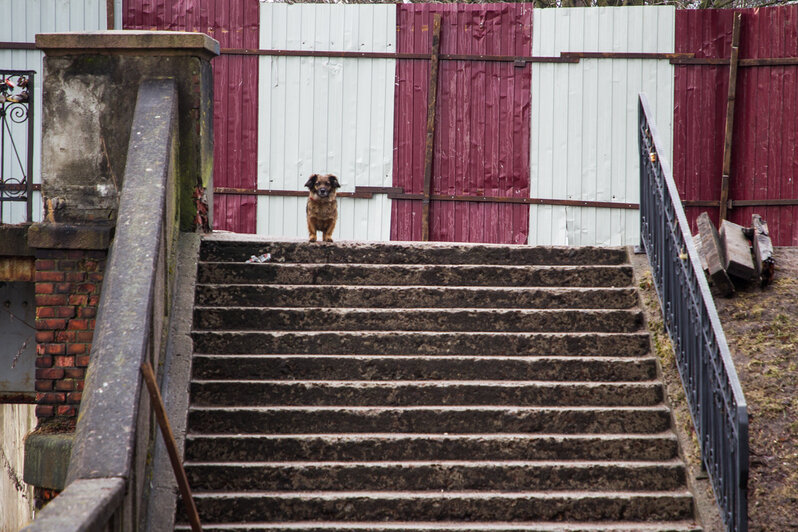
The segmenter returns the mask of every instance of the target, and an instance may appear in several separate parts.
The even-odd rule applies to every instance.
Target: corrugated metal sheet
[[[366,59],[263,56],[260,60],[260,116],[258,166],[258,187],[272,190],[301,190],[312,173],[334,173],[343,186],[340,191],[353,192],[356,186],[390,186],[392,177],[393,87],[396,60],[390,59]],[[270,3],[261,5],[261,49],[381,52],[395,52],[396,8],[392,5],[292,5]],[[389,201],[385,195],[376,195],[371,199],[339,198],[339,220],[333,239],[387,240],[389,236]],[[304,197],[260,196],[258,203],[258,234],[307,238]]]
[[[738,68],[729,197],[733,200],[798,199],[798,160],[795,147],[798,139],[798,118],[796,112],[798,97],[798,65]],[[729,68],[725,66],[702,66],[677,66],[674,118],[674,177],[683,200],[719,200],[720,192]],[[739,58],[798,57],[798,5],[743,10]],[[676,50],[682,52],[695,52],[697,57],[729,58],[733,10],[691,10],[676,12]],[[798,206],[750,207],[729,209],[729,219],[749,227],[752,213],[760,213],[767,221],[775,245],[798,245]],[[697,207],[685,209],[695,232],[695,217],[707,210],[716,224],[718,220],[718,208]]]
[[[637,94],[645,91],[656,113],[656,124],[670,151],[672,125],[673,67],[668,60],[636,59],[583,59],[577,64],[556,64],[538,63],[533,65],[531,175],[531,196],[536,198],[639,203],[639,174],[637,158]],[[674,51],[674,7],[579,8],[536,10],[533,49],[535,56],[555,56],[562,52],[648,52],[669,53]],[[534,205],[530,209],[529,243],[537,245],[624,245],[639,243],[639,215],[637,210]]]
[[[503,197],[529,197],[530,67],[517,68],[511,63],[442,61],[439,72],[439,86],[432,187],[433,194]],[[398,52],[430,53],[432,13],[442,14],[441,54],[531,55],[532,4],[407,4],[398,6]],[[394,176],[394,185],[413,193],[423,193],[429,62],[400,60],[397,69]],[[525,205],[432,201],[430,207],[430,240],[510,243],[526,243],[529,209]],[[399,200],[392,207],[391,239],[421,240],[421,201]]]
[[[0,0],[0,41],[30,43],[34,42],[35,34],[46,32],[75,31],[93,31],[106,29],[106,0]],[[42,63],[43,53],[37,50],[0,50],[0,68],[19,70],[32,70],[36,72],[34,113],[35,123],[33,183],[41,183],[41,111]],[[5,212],[1,223],[19,223],[25,221],[26,214],[24,204],[10,206]],[[34,221],[40,221],[42,208],[40,193],[34,192]],[[24,149],[27,136],[15,130],[14,135],[15,142],[23,142],[19,149]],[[4,160],[3,164],[11,164]]]
[[[255,190],[256,186],[258,95],[258,57],[252,56],[221,55],[213,60],[214,88],[214,186]],[[259,0],[124,0],[123,25],[124,29],[150,29],[203,32],[218,40],[222,48],[238,48],[257,49],[259,45]],[[256,199],[254,195],[216,195],[214,199],[214,228],[244,233],[255,233]]]

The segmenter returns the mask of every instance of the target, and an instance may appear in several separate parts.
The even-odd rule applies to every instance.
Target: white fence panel
[[[631,203],[639,203],[639,174],[637,157],[637,94],[645,91],[656,112],[656,124],[667,146],[667,157],[671,158],[674,79],[673,65],[666,59],[583,59],[578,63],[534,63],[532,75],[531,196],[539,198]],[[675,9],[669,6],[632,7],[536,9],[533,27],[533,53],[537,56],[556,56],[563,52],[645,52],[670,53],[674,51]],[[530,213],[529,245],[629,245],[639,243],[639,214],[638,210],[583,207],[532,205]]]
[[[342,192],[354,192],[356,186],[392,186],[395,59],[326,58],[262,56],[259,65],[259,107],[258,188],[272,190],[304,190],[303,185],[312,173],[332,173],[339,177]],[[396,9],[394,5],[295,4],[261,3],[261,49],[380,52],[394,52],[396,48]],[[385,195],[374,195],[372,199],[339,198],[339,220],[333,239],[388,240],[390,235],[390,202]],[[258,196],[257,233],[272,236],[306,238],[305,197]]]
[[[34,43],[36,33],[43,33],[69,31],[90,31],[105,30],[107,25],[106,0],[0,0],[0,41],[7,42]],[[41,184],[41,128],[42,110],[41,103],[43,80],[42,52],[35,50],[5,50],[0,48],[0,68],[15,70],[35,70],[34,105],[34,152],[33,184]],[[19,223],[26,220],[26,208],[23,203],[14,203],[5,207],[2,223]],[[41,194],[35,191],[33,209],[34,221],[41,221]],[[19,147],[26,147],[28,135],[17,128],[12,132]],[[9,170],[13,166],[11,161],[2,161],[0,164],[6,165]]]

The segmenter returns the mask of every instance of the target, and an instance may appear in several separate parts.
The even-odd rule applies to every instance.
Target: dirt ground
[[[748,405],[750,454],[749,501],[749,530],[753,532],[798,530],[798,248],[776,248],[774,254],[777,269],[773,284],[761,289],[758,284],[737,287],[737,293],[729,298],[715,296],[715,302]],[[663,330],[661,314],[649,273],[644,271],[637,276],[641,294],[653,335],[654,347],[660,359],[678,430],[688,443],[685,447],[685,456],[698,497],[706,531],[720,529],[717,515],[713,515],[712,498],[708,484],[700,472],[697,445],[669,340]]]

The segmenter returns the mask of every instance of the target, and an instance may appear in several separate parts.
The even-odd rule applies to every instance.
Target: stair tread
[[[475,460],[418,460],[396,461],[255,461],[248,462],[238,461],[184,461],[186,466],[200,466],[207,467],[211,466],[238,467],[274,467],[279,468],[306,467],[402,467],[424,467],[440,465],[447,466],[482,468],[519,467],[546,467],[557,466],[579,468],[613,466],[627,468],[673,466],[683,466],[684,462],[677,458],[673,458],[669,460],[643,461],[587,460],[497,460],[493,461]]]
[[[609,522],[605,523],[589,522],[505,522],[495,521],[491,522],[415,521],[411,522],[387,521],[359,522],[337,521],[289,521],[277,523],[231,523],[204,525],[205,528],[217,530],[234,530],[243,528],[247,530],[407,530],[431,531],[448,530],[470,532],[484,531],[489,532],[519,532],[531,530],[542,532],[594,532],[605,531],[609,532],[656,531],[701,531],[694,521],[640,522]],[[190,526],[177,525],[176,530],[190,530]]]
[[[387,500],[396,499],[455,499],[460,498],[483,499],[538,499],[542,500],[553,499],[578,499],[630,498],[692,497],[691,491],[686,490],[640,491],[537,491],[533,490],[519,491],[495,491],[477,490],[455,491],[379,491],[375,490],[361,491],[315,491],[311,490],[299,491],[206,491],[194,493],[194,498],[254,498],[267,497],[287,499],[292,498],[340,499],[353,498],[366,498]]]

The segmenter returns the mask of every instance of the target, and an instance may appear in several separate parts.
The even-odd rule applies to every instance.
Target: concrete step
[[[189,407],[188,424],[190,433],[225,434],[257,433],[262,434],[313,433],[362,433],[383,432],[406,433],[428,432],[447,433],[559,433],[563,434],[586,433],[659,433],[670,428],[669,410],[663,405],[648,407],[587,407],[453,406],[377,407],[309,407],[289,406],[257,407]]]
[[[194,352],[204,354],[335,354],[358,355],[444,355],[553,356],[640,356],[649,353],[650,340],[648,332],[620,333],[491,333],[475,332],[459,333],[437,332],[302,332],[218,331],[194,331],[192,335],[194,342]]]
[[[693,504],[691,495],[685,491],[661,492],[550,492],[490,492],[467,491],[438,493],[432,492],[210,492],[194,494],[201,520],[206,522],[323,521],[446,521],[467,519],[471,521],[530,521],[534,520],[579,521],[639,521],[688,520],[693,517]]]
[[[328,285],[323,289],[307,285],[266,285],[215,284],[197,286],[196,301],[197,306],[244,306],[257,307],[266,304],[273,307],[331,307],[392,308],[514,308],[573,309],[582,308],[625,309],[637,305],[637,295],[634,288],[590,288],[446,287],[410,286],[366,286]]]
[[[307,309],[256,307],[194,307],[194,330],[247,330],[322,331],[434,331],[439,332],[454,331],[473,332],[605,332],[609,333],[638,331],[644,322],[642,312],[638,310],[595,310],[489,309],[374,309],[352,308],[311,308]]]
[[[500,460],[599,460],[666,461],[678,458],[678,442],[672,432],[649,434],[606,434],[592,435],[527,434],[396,434],[392,433],[340,434],[227,435],[189,434],[186,439],[185,459],[189,461],[259,461],[266,457],[273,462],[294,461],[467,460],[481,461]]]
[[[625,248],[573,247],[539,247],[480,244],[423,243],[380,242],[376,243],[337,242],[333,244],[322,243],[265,241],[260,236],[251,240],[239,234],[233,237],[206,237],[201,245],[200,260],[212,262],[222,261],[243,262],[251,257],[269,253],[273,262],[284,263],[320,263],[325,264],[342,263],[407,264],[504,264],[527,265],[569,265],[592,264],[613,265],[627,263],[628,257]]]
[[[351,406],[488,405],[549,406],[649,406],[661,403],[663,399],[662,385],[657,381],[612,383],[570,382],[565,383],[524,381],[369,381],[253,380],[241,381],[213,380],[192,381],[190,389],[192,406],[267,406],[271,405],[322,406],[346,405]]]
[[[432,462],[413,461],[397,462],[296,462],[279,463],[259,462],[246,463],[194,462],[186,463],[186,473],[193,492],[218,491],[356,491],[384,490],[387,486],[393,491],[512,491],[524,486],[534,486],[536,491],[672,491],[683,487],[686,482],[684,463],[677,460],[665,462],[597,462],[529,461],[499,461],[481,462],[440,460]]]
[[[408,531],[413,532],[631,532],[698,532],[702,530],[694,520],[651,523],[603,523],[571,522],[566,524],[553,522],[484,522],[480,523],[470,522],[363,522],[359,523],[349,522],[323,522],[315,521],[272,523],[235,523],[203,525],[203,530],[207,532],[382,532]],[[188,524],[175,526],[175,531],[187,531],[192,530]]]
[[[226,283],[230,284],[337,285],[344,284],[402,286],[494,286],[517,287],[629,287],[632,282],[632,268],[627,265],[597,266],[523,266],[471,265],[453,266],[434,264],[401,265],[391,264],[302,264],[205,262],[198,265],[198,284]]]
[[[486,356],[396,356],[374,355],[212,355],[194,355],[192,365],[193,378],[197,380],[248,380],[253,379],[324,380],[525,380],[566,382],[571,381],[611,382],[651,380],[657,377],[656,360],[651,357],[601,357],[579,356],[570,357]]]

